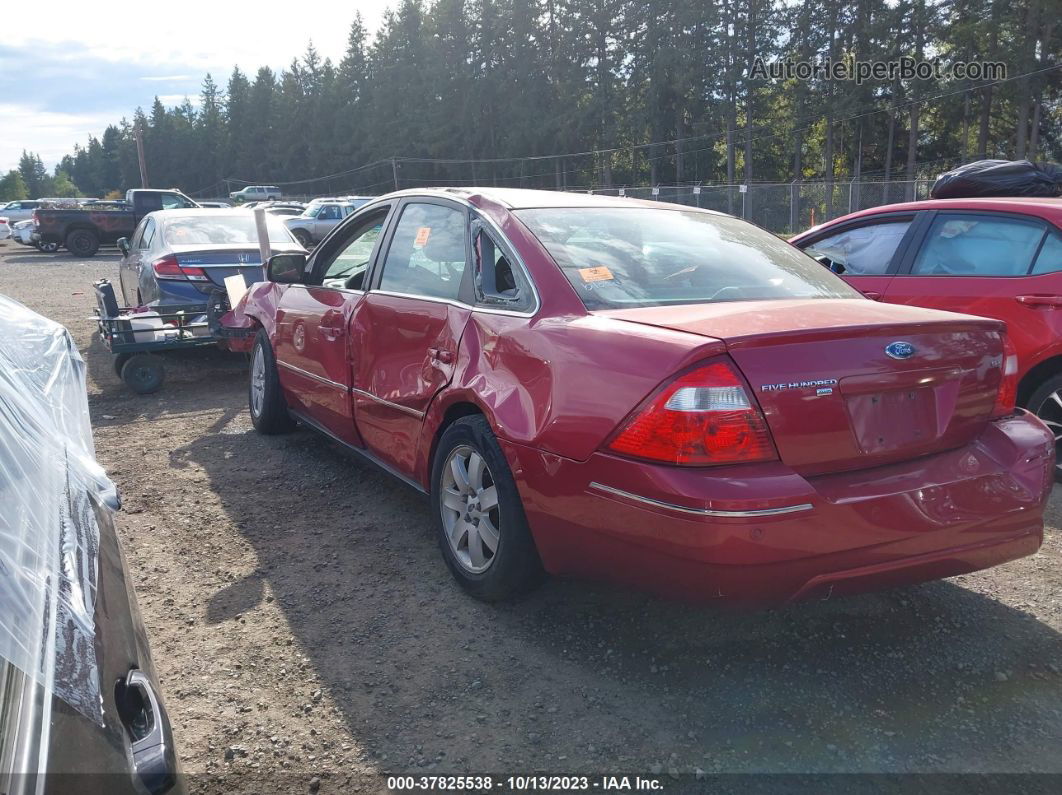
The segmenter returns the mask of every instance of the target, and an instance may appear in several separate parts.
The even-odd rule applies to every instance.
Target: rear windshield
[[[165,220],[163,226],[163,236],[166,243],[172,245],[215,244],[245,244],[258,245],[258,239],[254,215],[245,211],[238,214],[224,215],[213,213],[201,216],[185,216]],[[279,217],[267,214],[266,223],[270,242],[279,243],[289,243],[294,241]]]
[[[698,212],[633,207],[629,208],[548,208],[517,210],[517,215],[546,248],[590,310],[715,302],[801,298],[853,298],[861,295],[808,256],[764,230],[738,219]]]

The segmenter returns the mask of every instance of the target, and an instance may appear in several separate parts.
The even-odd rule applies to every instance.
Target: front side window
[[[849,229],[818,240],[803,248],[805,252],[835,272],[853,276],[860,275],[881,275],[887,273],[893,257],[911,223],[910,219],[873,224]]]
[[[379,213],[359,223],[353,231],[352,235],[326,267],[322,283],[324,287],[329,287],[364,290],[364,279],[371,261],[372,255],[387,216],[387,209],[383,208]]]
[[[940,213],[935,217],[912,268],[912,273],[926,275],[991,276],[1022,276],[1028,273],[1034,256],[1044,235],[1044,228],[1040,223],[1020,219],[956,213]]]
[[[142,239],[141,248],[148,249],[152,246],[156,230],[156,224],[153,219],[149,218],[145,226]]]
[[[131,248],[138,249],[142,247],[142,242],[144,231],[149,223],[149,222],[153,223],[150,218],[144,218],[135,231],[130,244]]]
[[[541,208],[514,211],[555,260],[588,309],[610,309],[717,302],[801,298],[857,298],[860,294],[802,252],[764,230],[730,217],[701,212],[646,208]]]
[[[383,268],[380,289],[409,294],[452,299],[457,299],[466,267],[466,214],[458,209],[442,205],[412,203],[404,208],[389,247]]]

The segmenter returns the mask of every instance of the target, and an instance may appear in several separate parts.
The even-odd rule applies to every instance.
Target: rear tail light
[[[696,466],[774,460],[777,456],[764,416],[754,402],[732,364],[725,358],[704,365],[677,378],[665,386],[626,421],[608,446],[612,451],[640,458],[681,465]]]
[[[204,269],[197,267],[181,266],[174,256],[167,256],[152,262],[152,268],[157,278],[162,279],[173,279],[197,281],[207,281],[208,278]]]
[[[1001,368],[1002,372],[995,406],[993,410],[993,418],[1011,415],[1015,410],[1017,397],[1018,377],[1018,359],[1016,349],[1006,333],[1001,334],[1003,346],[1003,359]]]
[[[32,214],[32,221],[34,226],[39,228],[40,222],[37,211],[35,209]]]

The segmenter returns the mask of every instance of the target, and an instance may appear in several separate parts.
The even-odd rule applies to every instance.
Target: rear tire
[[[274,435],[293,430],[295,423],[289,413],[280,385],[274,354],[267,334],[264,329],[259,329],[252,349],[249,373],[248,400],[249,410],[254,427],[259,432],[266,435]]]
[[[139,353],[131,356],[123,365],[121,371],[121,378],[131,390],[138,394],[149,394],[157,391],[162,387],[165,378],[164,363],[161,357],[153,354]]]
[[[1040,385],[1032,395],[1027,404],[1027,408],[1047,424],[1055,437],[1056,459],[1054,472],[1056,482],[1062,483],[1062,461],[1059,457],[1062,445],[1062,375],[1056,375]]]
[[[86,229],[75,229],[68,234],[65,241],[65,246],[73,256],[81,258],[86,258],[94,256],[97,252],[99,248],[99,240],[95,233]]]
[[[487,420],[481,415],[460,418],[446,430],[440,440],[433,463],[431,485],[431,503],[441,553],[452,575],[467,593],[485,602],[510,599],[531,589],[543,580],[543,571],[511,470]]]

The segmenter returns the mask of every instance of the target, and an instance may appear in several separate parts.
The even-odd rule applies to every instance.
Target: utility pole
[[[396,159],[392,156],[391,162],[393,174],[394,188],[397,191],[399,188],[399,183],[397,169]]]
[[[134,124],[134,133],[136,145],[141,182],[141,188],[148,188],[148,181],[145,157],[143,145],[141,126],[140,123]]]

